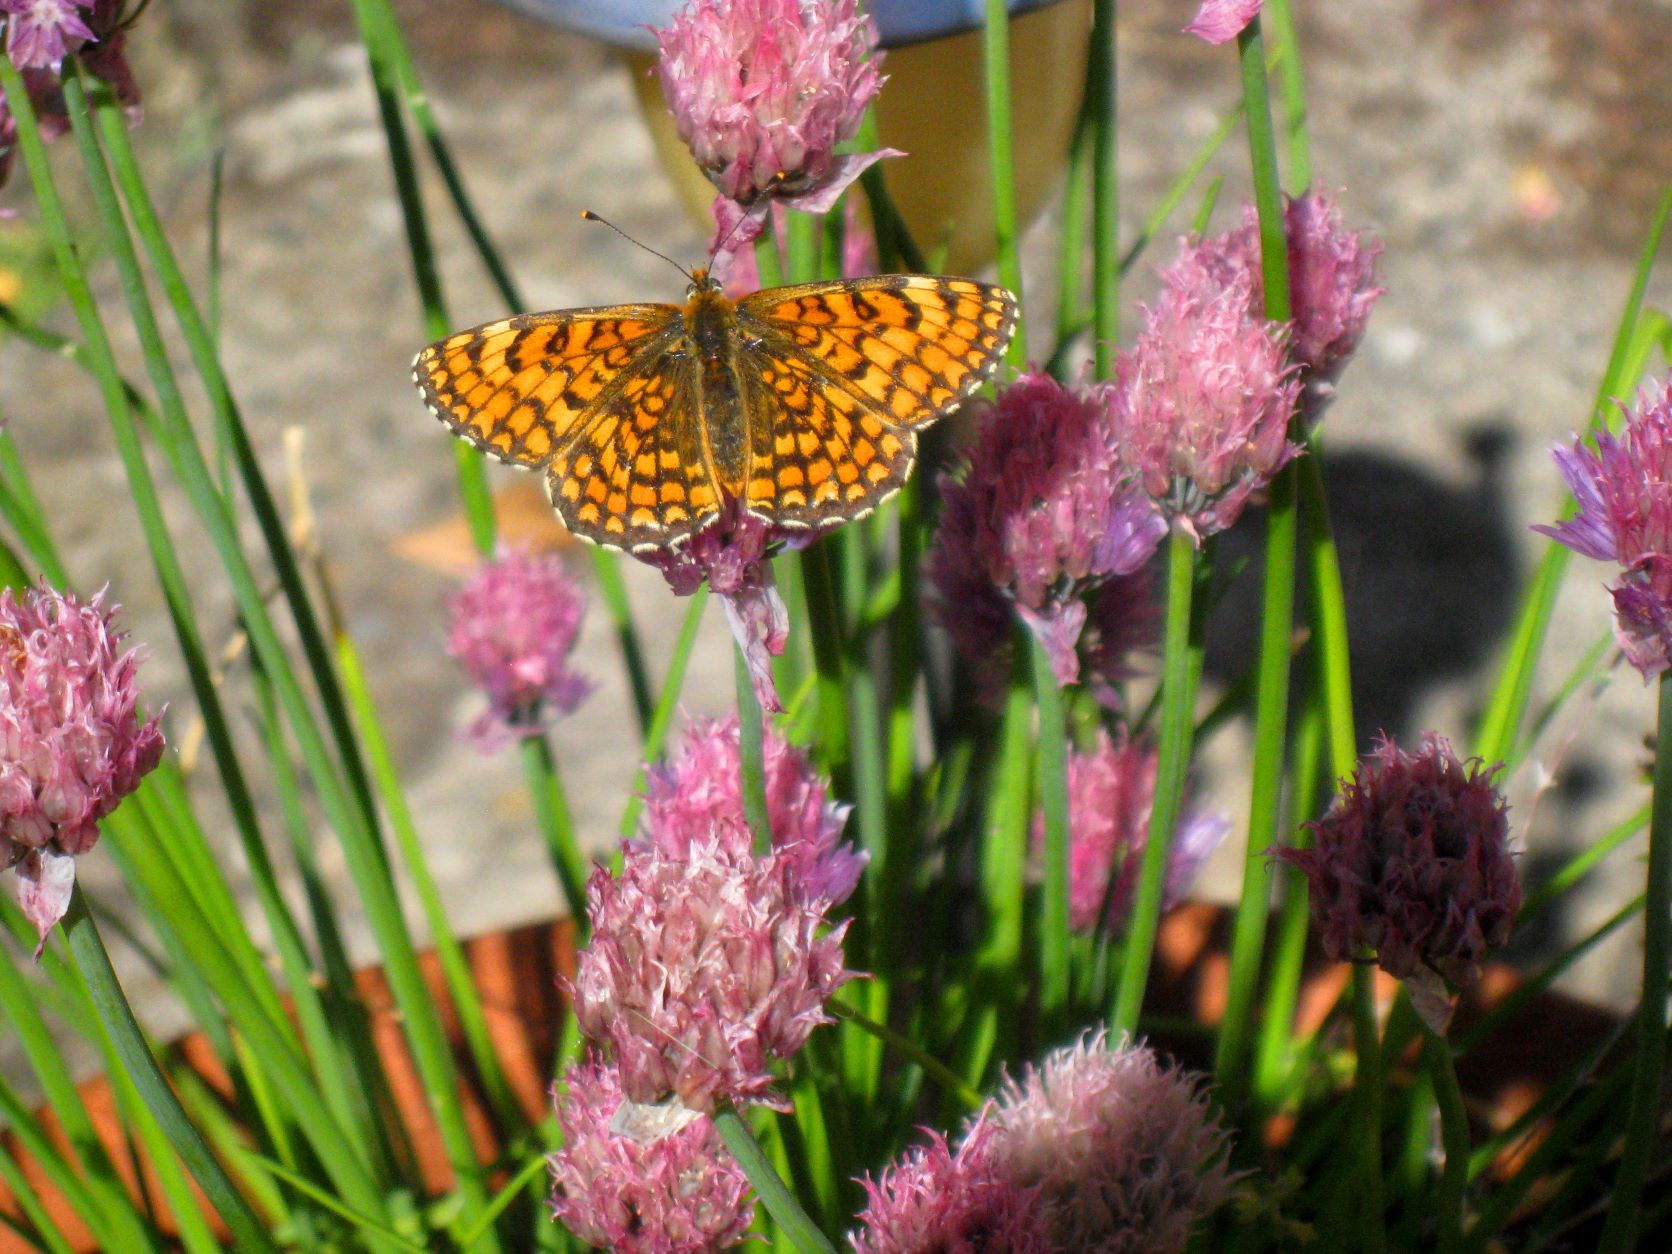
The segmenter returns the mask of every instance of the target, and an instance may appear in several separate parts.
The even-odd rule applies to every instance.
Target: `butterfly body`
[[[995,370],[1015,328],[1016,299],[1000,288],[965,279],[899,274],[768,289],[732,301],[699,269],[684,304],[637,304],[524,315],[485,324],[431,344],[414,361],[414,379],[428,404],[456,434],[503,461],[544,471],[552,503],[571,531],[593,542],[640,551],[678,545],[717,517],[729,501],[783,528],[806,528],[864,516],[903,483],[915,457],[917,432],[966,400]]]

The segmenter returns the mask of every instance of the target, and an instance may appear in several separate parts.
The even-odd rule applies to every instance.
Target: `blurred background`
[[[1435,729],[1466,745],[1523,586],[1545,542],[1527,527],[1553,518],[1561,498],[1547,447],[1585,424],[1644,233],[1672,164],[1672,87],[1659,52],[1672,45],[1672,5],[1663,0],[1337,0],[1299,6],[1317,187],[1339,194],[1347,221],[1381,238],[1384,295],[1327,420],[1328,474],[1346,568],[1363,739]],[[455,501],[450,441],[410,388],[409,360],[425,341],[367,71],[344,0],[171,0],[151,6],[131,36],[147,116],[137,136],[179,252],[203,276],[211,251],[211,166],[222,153],[220,312],[225,361],[271,476],[313,528],[368,666],[449,911],[462,935],[551,915],[560,903],[512,752],[485,757],[459,736],[480,705],[443,649],[446,600],[472,556]],[[587,207],[673,258],[701,262],[707,233],[661,160],[641,100],[657,98],[641,59],[482,0],[410,0],[399,5],[424,77],[479,205],[534,308],[682,298],[685,282],[666,265],[578,216]],[[135,640],[152,643],[142,678],[154,702],[168,699],[170,741],[191,751],[194,712],[92,383],[57,357],[0,341],[0,406],[86,589],[108,582]],[[1644,803],[1650,695],[1629,668],[1572,700],[1508,790],[1529,884]],[[1178,34],[1194,8],[1187,0],[1130,0],[1120,6],[1121,199],[1127,239],[1239,97],[1233,53]],[[957,269],[982,268],[981,170],[947,153],[982,149],[978,46],[971,41],[899,50],[882,96],[885,140],[913,154],[888,163],[920,237]],[[582,838],[609,845],[637,763],[625,685],[603,611],[595,605],[578,652],[596,693],[553,734]],[[51,287],[21,173],[1,194],[0,298],[62,330],[71,324]],[[1018,100],[1047,100],[1080,81],[1083,0],[1066,0],[1017,26]],[[1024,296],[1044,333],[1054,306],[1059,134],[1043,116],[1019,144],[1038,179]],[[1546,697],[1608,628],[1607,569],[1573,561],[1541,677]],[[1231,899],[1246,818],[1248,738],[1234,725],[1203,747],[1198,794],[1232,815],[1235,833],[1201,890]],[[1608,916],[1640,876],[1641,843],[1619,852],[1540,934],[1517,937],[1511,957],[1543,956]],[[450,310],[460,328],[505,312],[432,186]],[[729,635],[714,605],[684,694],[687,713],[721,713],[733,701]],[[1628,933],[1588,955],[1563,980],[1579,996],[1628,1005],[1638,942]],[[655,672],[670,648],[680,610],[656,572],[624,563]],[[1252,652],[1253,607],[1233,589],[1210,646],[1210,700]],[[494,467],[513,533],[561,545],[535,479]],[[1122,303],[1142,300],[1200,202],[1194,192],[1132,271]],[[1248,186],[1244,150],[1236,138],[1209,168],[1224,179],[1213,228],[1231,223]],[[225,591],[211,578],[200,588],[206,623],[233,637]],[[96,857],[83,863],[84,881],[108,896],[113,877]],[[1258,527],[1226,548],[1258,550]],[[95,270],[113,298],[114,272]]]

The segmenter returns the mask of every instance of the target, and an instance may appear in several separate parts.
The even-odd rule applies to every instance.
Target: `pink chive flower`
[[[1082,932],[1094,931],[1106,902],[1105,929],[1118,929],[1129,913],[1148,836],[1154,793],[1157,754],[1153,748],[1138,742],[1116,741],[1100,731],[1094,750],[1072,754],[1068,763],[1070,911],[1071,926]],[[1164,903],[1167,910],[1181,902],[1208,859],[1226,837],[1230,822],[1218,813],[1186,814],[1178,826],[1169,855]],[[1035,815],[1033,841],[1036,852],[1044,847],[1043,813]]]
[[[865,168],[894,150],[838,156],[835,146],[854,136],[864,112],[881,87],[874,21],[858,12],[857,0],[692,0],[657,34],[661,52],[657,71],[680,137],[721,194],[745,207],[759,207],[768,196],[803,211],[823,213]]]
[[[7,30],[6,49],[18,69],[37,68],[57,71],[64,57],[95,37],[82,14],[93,7],[92,0],[0,0],[0,17],[4,17]]]
[[[722,195],[717,195],[710,207],[716,226],[709,242],[712,276],[721,283],[725,296],[735,300],[757,291],[761,285],[754,244],[767,227],[767,220],[759,215],[751,215],[742,207]],[[851,199],[843,202],[843,240],[841,252],[841,275],[853,278],[875,274],[878,264],[874,234],[861,218],[856,202]],[[774,202],[770,218],[779,239],[786,209]]]
[[[1507,942],[1522,893],[1509,847],[1506,805],[1491,778],[1497,768],[1459,761],[1446,740],[1429,733],[1417,754],[1405,754],[1389,739],[1363,760],[1322,819],[1306,824],[1315,837],[1311,849],[1281,848],[1273,856],[1303,871],[1309,882],[1312,912],[1330,958],[1350,962],[1372,954],[1383,970],[1404,982],[1420,1015],[1437,1031],[1443,1031],[1451,1013],[1448,985],[1465,988],[1479,980],[1485,954]]]
[[[1183,29],[1185,33],[1193,34],[1209,44],[1220,45],[1236,38],[1260,12],[1262,0],[1202,0],[1196,15],[1192,22]]]
[[[768,554],[780,546],[802,547],[819,537],[823,531],[779,527],[749,512],[736,500],[727,500],[718,518],[678,546],[635,554],[661,571],[675,595],[691,596],[705,581],[721,601],[732,634],[745,660],[757,700],[766,713],[781,713],[783,709],[771,672],[771,659],[782,654],[788,639],[788,611],[776,587]]]
[[[611,1129],[624,1100],[617,1071],[591,1054],[567,1073],[554,1096],[563,1147],[547,1158],[553,1180],[552,1213],[580,1239],[596,1247],[633,1254],[707,1254],[731,1248],[744,1240],[754,1212],[747,1178],[724,1147],[709,1118],[698,1115],[668,1134],[647,1142]]]
[[[1560,472],[1578,502],[1579,512],[1569,520],[1533,528],[1586,557],[1619,563],[1624,572],[1611,589],[1615,607],[1615,636],[1628,661],[1648,680],[1672,667],[1672,383],[1670,379],[1657,394],[1646,391],[1628,411],[1618,437],[1599,429],[1594,453],[1577,436],[1571,450],[1558,446],[1552,450]]]
[[[489,699],[489,708],[472,726],[468,735],[484,749],[493,748],[507,738],[538,735],[553,715],[571,713],[592,689],[589,682],[569,667],[569,655],[576,643],[586,598],[556,555],[538,555],[516,550],[506,550],[481,564],[468,583],[451,598],[448,651]]]
[[[753,836],[746,823],[741,792],[738,721],[735,716],[719,720],[699,720],[692,724],[679,751],[668,763],[648,769],[639,840],[673,858],[687,857],[694,847],[718,838],[730,856],[743,857],[751,852]],[[764,739],[765,794],[774,849],[795,871],[793,880],[803,904],[839,905],[852,894],[869,856],[840,839],[852,806],[834,801],[807,756],[769,726]]]
[[[991,1102],[968,1129],[955,1153],[941,1135],[931,1132],[929,1143],[910,1150],[878,1179],[863,1181],[868,1203],[859,1216],[859,1228],[848,1237],[855,1254],[1056,1254],[1062,1248],[1052,1243],[1042,1221],[1038,1188],[1018,1184],[994,1164],[995,1131],[990,1121]]]
[[[1040,1069],[1029,1068],[1020,1083],[1007,1079],[993,1110],[991,1156],[994,1171],[1017,1188],[1036,1189],[1041,1222],[1055,1250],[1089,1254],[1182,1254],[1196,1228],[1230,1196],[1233,1178],[1228,1168],[1228,1135],[1206,1097],[1201,1077],[1164,1064],[1149,1047],[1131,1043],[1111,1044],[1101,1030],[1048,1055]]]
[[[984,412],[976,443],[951,476],[940,479],[943,509],[929,565],[935,614],[978,664],[1008,632],[1002,606],[1012,607],[1048,652],[1059,685],[1079,679],[1078,643],[1088,615],[1084,594],[1111,578],[1133,574],[1145,564],[1166,532],[1166,524],[1122,465],[1109,417],[1109,389],[1097,387],[1066,388],[1042,372],[1029,372],[1004,389]]]
[[[21,594],[0,591],[0,866],[17,868],[19,903],[38,931],[37,958],[48,934],[67,911],[75,881],[74,856],[89,851],[99,838],[99,824],[161,760],[163,739],[157,720],[137,721],[139,652],[117,652],[123,635],[114,628],[116,608],[104,609],[102,592],[85,603],[44,585]]]
[[[581,1033],[609,1049],[620,1071],[622,1090],[631,1101],[649,1106],[673,1098],[689,1110],[710,1113],[723,1103],[780,1105],[769,1063],[795,1055],[815,1028],[828,1020],[823,1003],[854,974],[843,969],[842,939],[847,923],[830,927],[824,900],[809,898],[802,877],[804,860],[785,850],[760,859],[734,850],[718,831],[675,856],[654,844],[629,844],[619,878],[599,867],[587,887],[592,940],[579,957],[572,993]]]
[[[1309,420],[1318,417],[1334,394],[1334,383],[1363,337],[1371,311],[1385,289],[1376,283],[1375,264],[1382,251],[1381,244],[1345,227],[1339,207],[1322,194],[1313,192],[1286,200],[1284,218],[1291,311],[1288,351],[1303,380],[1302,405]],[[1264,317],[1264,295],[1258,215],[1253,205],[1247,205],[1240,228],[1200,241],[1196,251],[1204,266],[1224,276],[1240,273],[1248,277],[1251,315]]]
[[[1154,653],[1161,639],[1162,618],[1155,578],[1149,566],[1129,574],[1106,581],[1089,596],[1087,618],[1078,642],[1081,671],[1094,697],[1108,709],[1122,710],[1123,700],[1118,684],[1141,673],[1134,660],[1141,654]]]
[[[1243,272],[1227,272],[1198,246],[1185,241],[1178,259],[1162,273],[1162,290],[1154,307],[1144,311],[1144,324],[1133,346],[1119,356],[1114,419],[1129,466],[1173,524],[1198,542],[1234,523],[1248,498],[1301,450],[1287,438],[1288,421],[1294,412],[1300,385],[1279,328],[1252,313],[1251,277]]]

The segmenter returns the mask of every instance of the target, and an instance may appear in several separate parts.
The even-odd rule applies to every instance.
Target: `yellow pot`
[[[935,264],[949,273],[972,273],[990,262],[994,254],[981,32],[974,31],[889,50],[883,68],[888,79],[876,100],[881,141],[908,154],[883,163],[890,191],[918,243]],[[1092,0],[1063,0],[1010,21],[1010,58],[1018,221],[1027,223],[1043,205],[1065,164],[1084,81]],[[711,206],[715,193],[679,138],[648,54],[626,50],[622,54],[658,153],[685,203],[706,231],[712,228]]]

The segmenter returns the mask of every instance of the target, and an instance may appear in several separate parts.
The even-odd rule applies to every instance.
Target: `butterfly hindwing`
[[[872,402],[878,414],[902,429],[926,426],[969,397],[996,370],[1016,327],[1016,301],[1005,289],[967,279],[914,275],[890,275],[763,290],[739,301],[739,320],[746,338],[753,331],[769,346],[784,345],[822,365],[829,380]]]
[[[661,352],[678,331],[680,310],[672,305],[642,304],[527,315],[499,320],[447,337],[421,350],[414,362],[413,377],[430,408],[459,436],[506,462],[531,467],[545,466],[617,379],[636,363]]]

